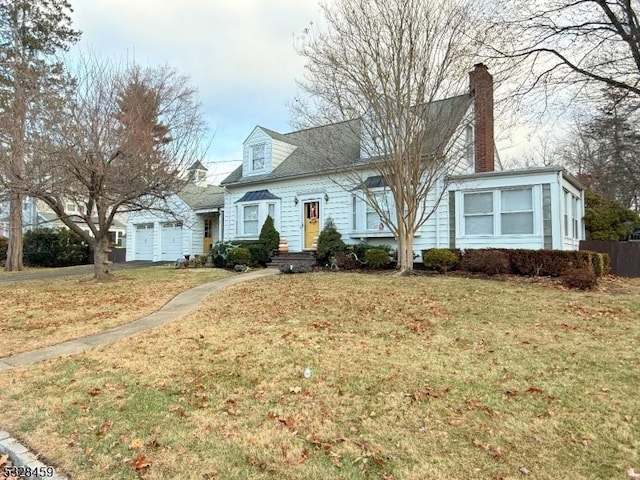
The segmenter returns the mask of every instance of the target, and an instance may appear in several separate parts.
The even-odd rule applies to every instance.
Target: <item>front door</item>
[[[213,241],[213,218],[209,217],[204,217],[204,227],[203,250],[203,254],[208,255],[212,245]]]
[[[310,249],[313,247],[314,241],[319,235],[320,231],[319,214],[319,201],[311,201],[309,202],[304,202],[303,206],[304,226],[304,249]]]

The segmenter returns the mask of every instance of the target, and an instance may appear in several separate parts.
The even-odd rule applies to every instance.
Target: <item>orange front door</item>
[[[304,227],[304,249],[312,249],[314,241],[320,232],[319,209],[319,201],[312,201],[303,203]]]

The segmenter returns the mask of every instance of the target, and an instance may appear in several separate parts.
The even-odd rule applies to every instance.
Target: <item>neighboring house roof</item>
[[[188,168],[187,169],[188,171],[197,170],[203,170],[207,171],[208,170],[199,160],[195,162]]]
[[[320,174],[360,165],[365,166],[366,160],[360,159],[360,150],[362,118],[348,121],[311,128],[284,134],[277,133],[259,126],[266,134],[275,139],[298,147],[274,169],[269,173],[243,177],[242,164],[222,181],[221,185],[235,185],[265,182],[296,177]],[[448,140],[462,121],[472,101],[471,97],[466,94],[437,101],[421,107],[430,118],[443,115],[451,120],[447,125],[434,124],[433,131],[428,133],[428,137],[435,141],[425,143],[425,152],[433,151],[433,145],[441,142],[443,137]]]
[[[235,203],[264,200],[281,199],[267,190],[259,190],[257,191],[253,191],[247,192],[238,200]]]
[[[188,184],[176,195],[180,198],[193,210],[198,210],[222,208],[224,205],[224,188],[216,186],[210,185],[203,187],[191,184]]]

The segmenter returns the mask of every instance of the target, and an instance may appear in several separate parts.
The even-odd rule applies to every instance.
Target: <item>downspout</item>
[[[438,202],[436,210],[434,213],[436,214],[436,248],[440,248],[440,213],[441,202]],[[441,189],[440,180],[436,184],[436,202],[438,199],[442,200],[440,197]]]

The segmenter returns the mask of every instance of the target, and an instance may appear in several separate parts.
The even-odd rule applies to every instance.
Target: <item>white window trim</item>
[[[264,200],[238,203],[236,206],[236,238],[249,240],[258,239],[260,232],[268,214],[269,214],[269,205],[274,205],[275,212],[274,225],[276,230],[280,231],[280,214],[281,200],[277,199],[270,199],[268,200]],[[254,234],[252,233],[245,233],[244,228],[245,225],[244,216],[245,207],[249,207],[252,206],[258,206],[258,232]]]
[[[266,143],[259,143],[251,145],[249,148],[250,158],[249,160],[251,172],[261,172],[265,170],[266,166]],[[262,166],[258,168],[255,168],[254,163],[257,157],[254,157],[254,153],[258,148],[262,148]]]
[[[582,236],[582,218],[581,214],[582,210],[582,198],[571,191],[564,188],[563,191],[563,208],[564,212],[563,219],[563,236],[568,241],[573,241],[580,240]],[[575,207],[575,215],[574,212],[574,205]]]
[[[381,230],[377,229],[367,229],[367,214],[376,211],[370,205],[366,196],[354,194],[351,200],[351,219],[350,226],[351,228],[350,237],[355,238],[393,238],[394,236],[389,227],[382,222],[384,228]],[[389,202],[390,214],[393,214],[393,208],[395,208],[391,191],[387,188],[382,187],[370,190],[373,195],[384,194],[389,195]],[[355,229],[353,228],[355,219]],[[419,237],[419,232],[415,235]]]
[[[512,187],[499,189],[498,201],[500,208],[500,236],[531,236],[535,234],[536,230],[535,193],[535,188],[532,186],[514,187]],[[503,229],[502,216],[505,214],[517,214],[520,213],[530,213],[532,218],[532,233],[503,233]],[[531,195],[531,208],[526,210],[516,210],[502,211],[502,194],[506,191],[513,191],[515,190],[529,190]]]
[[[464,236],[471,237],[492,237],[496,236],[496,211],[496,194],[495,190],[480,190],[476,191],[463,192],[461,200],[462,222],[461,230]],[[473,213],[467,214],[464,208],[466,195],[486,194],[491,192],[492,196],[492,208],[491,212]],[[492,217],[492,233],[468,234],[466,232],[466,217],[488,217]]]
[[[458,219],[458,228],[461,233],[460,236],[464,238],[492,238],[497,237],[528,238],[537,237],[541,235],[540,217],[541,213],[540,209],[535,206],[540,204],[540,185],[516,185],[510,186],[471,190],[459,192],[457,211],[461,212]],[[478,214],[466,214],[464,210],[464,196],[470,194],[477,194],[480,193],[492,193],[493,195],[493,233],[473,234],[466,233],[466,225],[465,218],[468,216],[488,216],[488,213]],[[525,234],[502,234],[502,213],[519,213],[521,212],[532,212],[533,232]],[[532,193],[532,210],[514,211],[502,212],[501,205],[501,192],[511,190],[523,190],[530,189]]]

